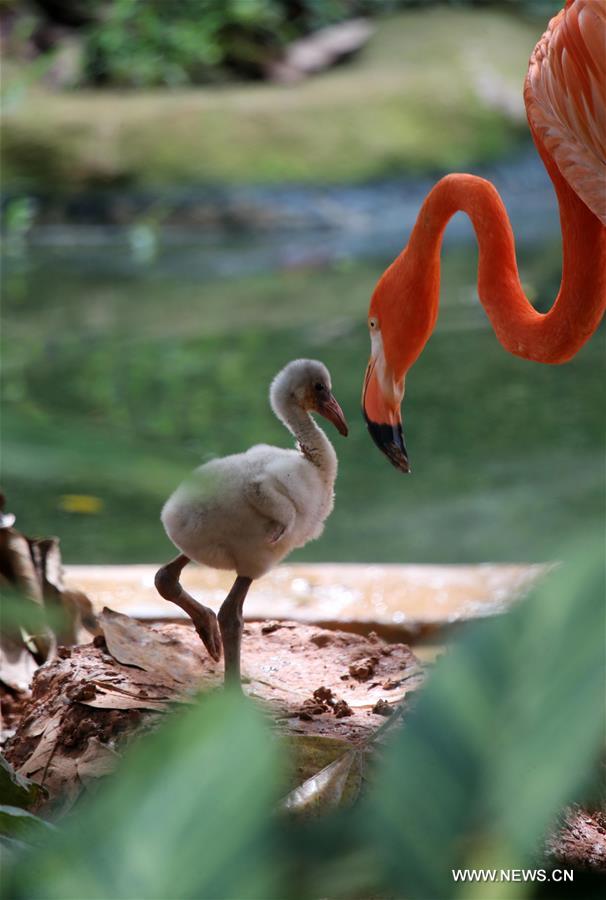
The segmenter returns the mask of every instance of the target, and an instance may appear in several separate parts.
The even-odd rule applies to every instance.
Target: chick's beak
[[[390,383],[388,391],[381,383],[377,369],[376,359],[371,359],[366,372],[362,397],[362,411],[371,437],[375,444],[387,457],[393,466],[404,473],[410,473],[411,470],[403,435],[400,408],[403,388]]]
[[[342,436],[348,436],[348,426],[343,412],[339,404],[331,392],[326,399],[321,401],[317,407],[317,412],[333,424]]]

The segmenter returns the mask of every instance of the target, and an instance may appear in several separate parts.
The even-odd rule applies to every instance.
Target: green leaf
[[[32,806],[41,796],[46,794],[45,790],[35,783],[17,773],[9,762],[0,753],[0,803],[14,807],[26,808]]]
[[[0,868],[3,872],[6,866],[17,860],[21,852],[28,849],[28,844],[24,842],[4,835],[0,835]]]
[[[16,840],[30,844],[41,843],[47,835],[47,831],[52,831],[54,827],[40,818],[18,807],[7,805],[0,805],[0,834]]]
[[[450,897],[456,890],[450,869],[474,866],[502,868],[526,866],[541,849],[543,837],[562,807],[580,794],[590,781],[598,761],[604,730],[603,689],[605,671],[604,636],[604,573],[602,548],[592,545],[558,568],[527,600],[505,617],[470,626],[460,642],[437,666],[416,707],[389,747],[373,793],[361,807],[359,822],[362,839],[374,846],[392,886],[410,898]],[[491,895],[489,885],[483,885],[483,900]],[[493,889],[503,896],[503,885],[496,884]]]
[[[223,692],[202,698],[194,708],[168,718],[156,734],[149,736],[131,751],[122,769],[49,840],[45,849],[25,857],[6,879],[10,897],[47,898],[165,898],[169,897],[268,898],[280,893],[277,882],[280,871],[270,865],[269,853],[272,847],[271,812],[277,799],[275,744],[249,700]]]
[[[282,808],[288,812],[308,815],[341,807],[352,803],[358,797],[362,784],[364,755],[362,751],[351,749],[316,773],[290,792],[282,802]]]

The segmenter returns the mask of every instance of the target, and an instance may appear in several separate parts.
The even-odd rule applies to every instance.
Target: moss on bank
[[[505,152],[526,129],[522,100],[522,84],[530,52],[540,34],[542,24],[530,23],[494,9],[437,8],[398,15],[379,22],[373,39],[357,61],[295,86],[265,85],[132,93],[97,91],[51,94],[32,89],[14,108],[6,102],[3,130],[4,186],[9,189],[64,191],[106,184],[158,185],[198,182],[350,182],[384,176],[395,172],[455,168],[469,161],[484,162]]]

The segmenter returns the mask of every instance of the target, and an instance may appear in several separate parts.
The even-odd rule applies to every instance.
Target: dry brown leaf
[[[98,778],[111,773],[115,768],[120,760],[121,756],[116,750],[103,743],[96,737],[90,738],[84,753],[77,758],[75,762],[77,775],[80,780],[84,782],[93,778]]]
[[[42,587],[27,538],[14,529],[10,528],[2,528],[0,532],[0,569],[11,584],[22,594],[42,606]]]
[[[91,602],[87,596],[81,591],[70,589],[64,589],[61,595],[61,602],[65,618],[70,625],[73,640],[68,640],[65,635],[61,635],[61,641],[64,645],[85,642],[87,634],[81,635],[83,630],[90,635],[100,635],[101,631]]]
[[[18,770],[20,774],[27,777],[31,777],[44,770],[48,765],[55,751],[58,735],[60,730],[63,714],[60,710],[50,718],[45,721],[40,740],[33,752],[22,766]],[[37,782],[42,783],[38,778],[34,778]]]
[[[190,686],[186,686],[174,681],[166,685],[152,672],[146,672],[132,668],[133,675],[128,679],[121,673],[109,676],[102,671],[91,677],[94,684],[103,690],[125,694],[134,697],[141,697],[157,701],[175,702],[187,702],[196,691],[198,686],[197,681]]]
[[[28,653],[38,665],[55,655],[58,643],[73,644],[77,642],[79,630],[83,623],[87,629],[94,628],[95,618],[90,601],[81,591],[64,591],[62,562],[57,538],[29,539],[5,523],[9,520],[4,516],[0,525],[0,584],[13,591],[18,601],[15,618],[4,624],[3,635],[22,647],[21,659],[12,653],[10,661],[3,660],[2,680],[8,687],[14,687],[16,678],[22,690],[30,684],[23,684],[25,673],[32,674],[32,668],[27,658]],[[31,619],[32,604],[43,609],[54,606],[66,613],[59,617],[55,616],[54,632],[37,609],[37,618]],[[40,623],[35,634],[31,632],[32,620]]]
[[[153,673],[167,684],[177,682],[188,684],[201,675],[201,661],[198,655],[183,652],[183,646],[173,637],[105,607],[99,618],[99,623],[102,629],[109,651],[115,659],[126,665],[135,666]]]
[[[28,689],[33,675],[37,668],[37,664],[32,655],[22,643],[7,635],[0,635],[0,678],[5,685],[13,690],[24,691]]]
[[[106,709],[147,709],[161,711],[167,710],[167,703],[138,695],[133,695],[122,692],[108,690],[98,687],[95,696],[89,699],[83,699],[76,701],[93,708]]]
[[[68,646],[77,643],[80,629],[84,628],[91,634],[100,633],[91,603],[87,596],[81,591],[65,588],[63,564],[57,538],[28,539],[42,588],[42,593],[44,605],[55,609],[62,613],[59,621],[63,623],[57,634],[58,643]]]

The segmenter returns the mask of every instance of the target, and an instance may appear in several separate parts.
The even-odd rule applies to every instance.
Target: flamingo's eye
[[[321,382],[317,382],[314,386],[315,390],[319,392],[320,392],[326,389],[325,388],[324,386]]]
[[[378,322],[376,318],[370,318],[368,323],[371,330],[376,330],[378,326]]]

